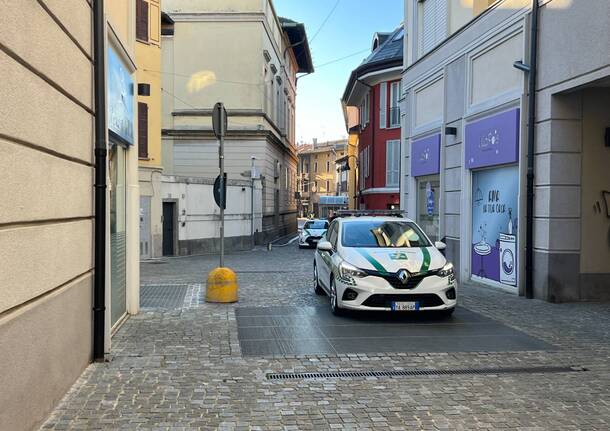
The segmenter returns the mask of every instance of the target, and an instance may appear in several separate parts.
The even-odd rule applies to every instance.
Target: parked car
[[[314,287],[317,294],[329,294],[331,311],[339,315],[344,309],[359,310],[418,311],[436,310],[448,316],[454,311],[457,301],[457,284],[452,263],[448,262],[441,252],[446,246],[441,242],[432,243],[415,222],[403,217],[368,216],[358,217],[338,217],[332,222],[323,239],[319,241],[314,259]]]
[[[320,239],[324,236],[329,226],[328,220],[317,219],[313,219],[315,220],[310,220],[305,223],[302,230],[299,235],[299,244],[298,242],[300,248],[311,247],[315,247]]]

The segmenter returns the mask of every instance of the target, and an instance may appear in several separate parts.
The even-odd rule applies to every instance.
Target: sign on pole
[[[228,126],[227,117],[227,113],[222,102],[215,103],[213,110],[212,118],[214,133],[219,140],[219,162],[220,174],[217,179],[214,186],[214,195],[216,202],[220,208],[220,267],[224,267],[224,211],[226,208],[226,175],[224,171],[224,139]]]

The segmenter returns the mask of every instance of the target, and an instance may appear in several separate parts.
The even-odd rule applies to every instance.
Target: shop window
[[[519,181],[519,171],[518,166],[510,166],[476,171],[472,172],[472,245],[471,260],[472,276],[482,279],[497,282],[507,286],[516,287],[518,270],[517,249]]]
[[[147,1],[143,0],[136,0],[136,38],[141,41],[148,42],[149,36],[149,6]]]
[[[438,240],[439,236],[439,209],[440,187],[440,179],[439,175],[431,175],[429,176],[422,176],[417,178],[417,223],[433,242]]]

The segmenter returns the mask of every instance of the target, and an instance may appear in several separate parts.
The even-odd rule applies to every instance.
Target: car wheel
[[[325,293],[320,284],[318,278],[317,266],[314,263],[314,278],[313,276],[314,284],[314,290],[317,295],[322,295]]]
[[[447,309],[440,311],[441,316],[448,318],[449,317],[452,315],[455,309],[455,307],[452,308],[448,309]]]
[[[333,315],[338,316],[342,315],[343,310],[339,307],[336,286],[334,278],[331,277],[330,286],[330,301],[331,311]]]

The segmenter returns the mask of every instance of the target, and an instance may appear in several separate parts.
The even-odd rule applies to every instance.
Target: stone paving
[[[205,274],[217,264],[217,258],[201,256],[169,260],[162,264],[142,264],[142,285],[182,285],[187,287],[182,307],[167,309],[146,309],[128,320],[113,339],[113,361],[89,366],[42,428],[58,430],[70,429],[227,430],[312,430],[339,429],[386,430],[431,429],[610,430],[610,304],[552,304],[525,299],[486,288],[462,285],[459,300],[461,305],[552,344],[554,349],[546,351],[507,352],[355,354],[295,356],[241,357],[234,308],[241,306],[327,306],[327,298],[313,295],[311,284],[311,251],[293,246],[228,255],[227,265],[237,270],[240,284],[240,302],[233,305],[207,304],[203,300]],[[451,368],[543,365],[576,365],[588,368],[588,372],[549,374],[480,375],[268,381],[264,376],[270,372],[293,372],[373,370],[416,368]]]

